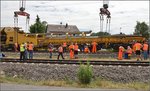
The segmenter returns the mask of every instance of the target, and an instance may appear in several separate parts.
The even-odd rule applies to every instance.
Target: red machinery
[[[100,8],[100,14],[99,12],[100,20],[100,31],[103,31],[103,26],[104,16],[106,16],[106,21],[107,19],[106,24],[106,32],[110,32],[110,25],[111,15],[110,17],[111,14],[108,9],[109,0],[103,0],[103,8]],[[108,25],[109,27],[107,30]]]
[[[29,25],[30,14],[26,12],[25,11],[25,0],[21,0],[19,6],[19,10],[21,11],[15,11],[14,14],[14,27],[18,27],[18,15],[22,16],[26,16],[27,17],[26,20],[26,30],[28,25]]]

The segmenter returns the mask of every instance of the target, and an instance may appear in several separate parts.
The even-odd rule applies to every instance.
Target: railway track
[[[42,59],[29,59],[24,61],[20,61],[20,59],[10,58],[2,58],[0,62],[4,62],[19,63],[35,63],[50,64],[77,64],[75,65],[83,64],[87,64],[87,61],[89,60],[56,60]],[[107,65],[116,66],[150,66],[150,62],[142,61],[100,61],[96,60],[94,61],[90,61],[88,62],[92,65],[102,65],[107,66],[105,65],[109,66]]]

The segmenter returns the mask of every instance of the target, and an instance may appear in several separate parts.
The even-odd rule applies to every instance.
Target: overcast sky
[[[102,1],[26,1],[26,12],[30,13],[30,25],[34,23],[36,18],[37,13],[41,19],[41,21],[47,21],[49,25],[50,24],[60,24],[61,21],[64,24],[68,23],[70,25],[76,25],[79,29],[80,31],[84,31],[93,30],[91,31],[96,32],[100,31],[100,29],[99,8],[102,7],[103,3]],[[120,26],[121,28],[121,32],[128,34],[132,34],[134,30],[136,23],[136,21],[145,21],[148,25],[149,23],[149,1],[110,1],[109,4],[109,9],[111,13],[111,31],[110,29],[111,34],[116,34],[120,32]],[[1,1],[1,26],[3,27],[14,26],[14,21],[13,17],[14,15],[14,11],[19,10],[19,1]],[[25,17],[19,16],[19,27],[21,27],[25,30],[26,19]],[[29,31],[24,30],[27,32]]]

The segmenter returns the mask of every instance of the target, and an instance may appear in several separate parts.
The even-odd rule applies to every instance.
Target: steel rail
[[[91,61],[87,60],[55,60],[43,59],[28,59],[24,61],[20,61],[20,59],[10,58],[2,58],[0,62],[5,62],[20,63],[36,63],[51,64],[78,64],[76,65],[83,64],[87,64],[87,61],[91,64],[89,65],[105,65],[120,66],[150,66],[150,62],[146,61],[102,61],[98,60],[100,61],[96,60]]]

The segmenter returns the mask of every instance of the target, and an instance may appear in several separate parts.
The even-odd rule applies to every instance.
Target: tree
[[[96,33],[92,33],[91,36],[106,36],[111,34],[107,32],[98,32]]]
[[[137,25],[135,26],[135,30],[134,35],[141,35],[147,39],[150,37],[149,31],[150,33],[149,27],[145,22],[141,22],[137,21]]]
[[[45,21],[41,22],[39,17],[38,14],[36,20],[34,24],[30,26],[30,31],[29,29],[30,33],[45,33],[46,29],[47,22]]]

